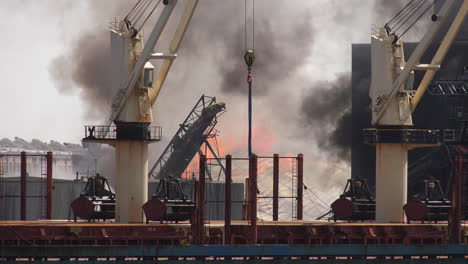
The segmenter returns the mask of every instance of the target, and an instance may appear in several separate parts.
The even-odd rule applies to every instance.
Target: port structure
[[[213,156],[217,165],[221,167],[221,172],[225,173],[225,168],[216,151],[210,143],[208,139],[216,136],[215,131],[215,127],[218,121],[218,117],[225,112],[225,103],[216,103],[216,97],[202,95],[199,99],[162,153],[149,171],[149,177],[156,179],[162,179],[171,178],[180,179],[183,173],[197,153],[201,155],[207,155],[202,150],[202,146],[205,145]],[[209,180],[213,180],[210,169],[207,172]]]
[[[339,222],[332,224],[314,221],[257,221],[256,206],[258,195],[258,157],[254,154],[249,159],[249,197],[247,201],[250,214],[248,221],[231,221],[229,213],[225,215],[225,221],[206,221],[204,211],[206,202],[205,189],[205,175],[207,160],[204,155],[200,155],[200,178],[196,185],[196,212],[190,224],[186,223],[172,224],[167,223],[133,224],[119,224],[105,223],[99,224],[58,222],[0,222],[0,261],[40,261],[44,263],[60,261],[67,263],[87,263],[100,259],[99,262],[109,263],[117,259],[122,263],[143,263],[156,261],[166,263],[198,263],[202,261],[217,263],[221,261],[228,263],[361,263],[433,263],[466,263],[467,255],[467,245],[463,244],[462,235],[467,227],[458,222],[453,222],[453,228],[444,223],[434,224],[391,224]],[[224,158],[226,162],[225,209],[227,213],[232,201],[230,197],[230,184],[232,180],[232,161],[241,160],[228,155]],[[457,159],[457,175],[461,176],[467,165],[466,161]],[[301,160],[302,155],[298,155],[296,159]],[[279,160],[278,154],[272,157]]]
[[[372,79],[369,93],[372,103],[372,124],[381,135],[375,143],[376,151],[376,221],[381,223],[398,222],[405,222],[405,216],[402,208],[407,202],[408,151],[416,147],[437,146],[441,142],[434,142],[432,137],[426,142],[407,142],[403,141],[395,142],[392,136],[396,134],[407,135],[406,131],[408,127],[413,125],[411,116],[431,82],[460,29],[468,9],[468,1],[464,1],[457,11],[457,15],[450,24],[449,30],[445,33],[441,43],[429,64],[421,64],[419,60],[432,42],[450,12],[454,7],[455,1],[446,1],[438,13],[433,15],[431,26],[407,61],[403,50],[403,42],[398,34],[404,35],[422,15],[416,13],[421,11],[411,10],[406,7],[384,26],[374,31],[371,36],[371,43]],[[396,25],[403,13],[407,17],[414,16],[413,22],[403,26],[404,31],[400,34],[398,30],[402,25]],[[424,71],[424,76],[417,88],[413,90],[414,71]],[[401,132],[386,131],[388,127]],[[430,130],[420,133],[424,135],[430,134]],[[392,140],[385,140],[390,132]]]
[[[182,1],[186,5],[179,18],[175,31],[170,33],[172,37],[168,52],[154,52],[155,47],[169,20],[178,2],[178,0],[149,2],[143,0],[139,0],[121,21],[113,24],[110,29],[111,57],[112,88],[115,92],[110,113],[103,126],[89,126],[85,128],[85,136],[82,141],[107,144],[115,147],[116,179],[115,185],[116,203],[116,222],[125,223],[140,223],[145,221],[142,206],[148,201],[148,144],[161,140],[161,129],[150,127],[153,117],[152,106],[155,102],[173,62],[177,57],[177,52],[199,1],[195,0]],[[152,16],[157,16],[147,39],[143,42],[142,29]],[[156,69],[151,63],[150,59],[163,60],[160,69]],[[153,81],[153,75],[157,71],[157,78]]]
[[[232,161],[240,160],[249,161],[249,193],[246,201],[249,214],[247,221],[231,221],[230,214],[226,214],[224,221],[207,221],[204,214],[206,201],[205,184],[207,158],[201,154],[199,163],[200,177],[195,189],[196,210],[192,221],[178,224],[163,223],[137,224],[118,224],[110,223],[92,224],[80,222],[73,223],[56,221],[52,222],[39,221],[29,222],[0,222],[0,262],[27,261],[45,263],[60,261],[66,263],[86,263],[93,262],[111,263],[117,260],[121,263],[148,263],[152,262],[175,263],[223,262],[228,263],[406,263],[465,263],[468,257],[465,232],[468,228],[459,221],[451,222],[448,227],[446,223],[430,224],[393,224],[336,222],[332,224],[324,222],[300,220],[298,209],[297,221],[257,221],[258,181],[258,158],[266,158],[254,154],[249,158],[235,158],[228,154],[224,159],[226,167],[225,203],[225,211],[229,213],[230,205],[234,202],[230,198],[230,184],[232,180]],[[457,159],[457,174],[460,180],[468,164],[465,160]],[[298,178],[302,176],[301,153],[296,157],[298,161]],[[280,155],[273,155],[274,167],[279,167]],[[298,188],[302,188],[301,179],[297,178]],[[279,174],[275,168],[273,174]]]
[[[20,198],[20,220],[25,221],[27,220],[27,209],[28,205],[27,201],[30,196],[27,195],[28,160],[28,158],[39,158],[40,166],[40,176],[41,184],[39,196],[41,200],[40,207],[41,205],[41,215],[42,219],[52,219],[52,207],[53,185],[53,152],[41,153],[30,153],[23,151],[19,153],[0,153],[0,208],[2,212],[0,212],[0,220],[4,220],[3,212],[8,209],[6,207],[5,198],[9,197]],[[5,182],[4,171],[6,168],[4,165],[4,157],[20,157],[20,195],[7,196],[5,193],[4,186]]]

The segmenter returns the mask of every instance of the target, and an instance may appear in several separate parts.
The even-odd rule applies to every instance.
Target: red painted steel
[[[26,206],[27,182],[26,176],[27,174],[27,167],[26,156],[26,152],[22,151],[21,154],[20,161],[21,159],[20,166],[20,219],[23,221],[27,220],[26,219]]]
[[[351,219],[352,215],[353,215],[354,205],[351,201],[343,197],[336,200],[331,204],[331,208],[334,215],[336,219]]]
[[[156,197],[153,197],[153,198],[146,202],[142,207],[146,218],[147,223],[150,221],[162,221],[167,209],[166,205]]]
[[[46,182],[47,188],[46,207],[47,205],[46,212],[46,219],[52,219],[52,210],[53,190],[53,153],[51,152],[47,152],[46,156],[47,170]]]
[[[190,226],[188,222],[176,224],[161,224],[157,223],[145,224],[88,223],[84,222],[45,222],[41,221],[19,222],[12,221],[0,223],[0,246],[17,245],[33,246],[38,245],[172,245],[181,245],[189,243]],[[448,242],[447,229],[447,224],[386,224],[364,223],[350,223],[344,222],[332,224],[326,222],[280,221],[263,221],[258,223],[258,231],[257,244],[264,244],[400,244],[443,244]],[[234,221],[231,228],[232,234],[232,244],[251,244],[251,226],[244,221]],[[206,227],[208,236],[203,242],[210,245],[223,243],[219,236],[223,234],[223,221],[214,221]]]
[[[90,200],[85,197],[79,197],[72,202],[70,206],[71,206],[75,220],[79,217],[79,218],[88,220],[92,219],[94,210],[94,205]]]
[[[420,201],[416,200],[412,200],[403,206],[403,207],[405,214],[406,214],[408,223],[411,221],[423,221],[425,217],[426,217],[428,212],[428,208],[426,204]]]
[[[250,233],[251,237],[249,242],[252,244],[257,244],[257,189],[258,191],[257,184],[257,163],[258,159],[256,154],[252,154],[249,161],[249,209],[250,229]]]
[[[205,238],[204,230],[205,216],[206,188],[205,180],[206,178],[205,174],[206,170],[206,156],[204,155],[200,155],[199,168],[199,178],[198,203],[199,209],[198,214],[198,218],[197,222],[198,224],[197,231],[198,229],[197,237],[196,242],[197,240],[197,244],[204,244],[204,236]]]
[[[273,157],[273,221],[278,221],[278,217],[279,213],[278,209],[279,207],[279,154],[274,154]]]
[[[462,186],[464,170],[464,160],[462,156],[457,156],[455,162],[456,160],[456,166],[454,183],[452,185],[452,203],[451,216],[449,219],[449,239],[451,243],[461,243],[462,239],[461,240],[462,234],[461,229],[462,207]]]
[[[298,177],[297,186],[297,220],[303,220],[303,154],[299,154],[297,157],[297,173]]]
[[[231,194],[232,172],[232,159],[231,155],[226,155],[225,174],[225,213],[224,234],[224,244],[231,244]]]
[[[198,225],[199,205],[199,199],[198,195],[199,191],[199,183],[198,181],[194,181],[194,188],[193,186],[194,196],[195,208],[192,212],[192,216],[190,225],[191,227],[191,243],[193,244],[197,244],[199,231],[198,232],[199,223]]]

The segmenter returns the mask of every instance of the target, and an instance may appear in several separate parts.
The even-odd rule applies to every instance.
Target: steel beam
[[[198,216],[197,225],[198,223],[197,231],[198,231],[196,240],[199,245],[203,244],[204,242],[204,231],[205,213],[206,191],[206,182],[205,184],[206,176],[205,174],[206,170],[206,156],[204,155],[200,155],[199,158],[199,177],[198,200]]]
[[[26,210],[27,202],[26,204],[27,184],[27,178],[26,180],[27,173],[26,152],[22,151],[24,152],[21,152],[20,163],[20,220],[25,221],[26,219]]]
[[[257,244],[257,189],[258,191],[257,182],[257,155],[252,154],[249,161],[249,208],[250,230],[251,231],[250,238],[250,244]]]
[[[297,174],[298,178],[297,185],[297,220],[303,220],[303,154],[299,154],[297,157]]]
[[[225,208],[224,206],[225,212],[224,234],[224,245],[231,244],[231,194],[232,172],[232,159],[231,155],[226,155],[225,174]]]
[[[279,195],[279,154],[274,154],[273,157],[273,221],[278,221]]]
[[[47,170],[46,182],[47,188],[47,193],[46,202],[47,206],[46,211],[46,219],[52,219],[52,210],[53,190],[53,173],[52,175],[53,169],[53,153],[51,152],[47,152],[46,156]]]

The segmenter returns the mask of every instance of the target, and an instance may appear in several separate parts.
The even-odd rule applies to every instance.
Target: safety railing
[[[363,129],[364,142],[369,144],[376,143],[409,143],[432,144],[436,144],[441,142],[441,135],[440,130],[411,129]]]
[[[403,143],[426,144],[459,144],[462,140],[459,130],[453,129],[379,129],[371,128],[369,129],[363,129],[363,135],[364,143],[370,144],[381,143]]]
[[[160,141],[162,137],[162,128],[158,126],[136,125],[131,126],[133,127],[119,128],[116,126],[84,126],[85,132],[84,140],[88,141],[97,140],[130,140],[153,141]]]

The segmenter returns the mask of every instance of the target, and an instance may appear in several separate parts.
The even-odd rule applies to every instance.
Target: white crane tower
[[[460,28],[468,10],[468,0],[464,0],[450,26],[431,61],[429,64],[421,64],[420,59],[426,51],[454,6],[456,0],[446,0],[438,14],[433,14],[431,26],[407,61],[405,60],[402,41],[388,24],[372,34],[371,41],[372,80],[369,93],[372,103],[372,123],[376,129],[368,129],[373,133],[376,150],[376,222],[405,222],[403,207],[407,201],[407,153],[411,148],[430,146],[440,143],[433,130],[424,130],[406,129],[413,124],[411,116],[440,66],[449,48],[453,42]],[[414,71],[425,71],[424,76],[418,87],[413,90]],[[415,1],[413,0],[406,7],[415,9]],[[405,12],[404,8],[399,14]]]
[[[152,107],[156,99],[174,60],[177,56],[178,50],[199,0],[183,0],[185,7],[174,32],[167,52],[154,52],[155,47],[170,17],[178,2],[177,0],[138,0],[124,19],[112,27],[110,34],[111,39],[112,75],[112,88],[117,91],[113,101],[111,112],[104,126],[86,126],[85,131],[85,137],[83,141],[108,144],[115,147],[116,153],[115,160],[117,173],[115,182],[116,204],[116,222],[125,223],[135,223],[144,221],[142,207],[148,198],[148,144],[160,140],[161,136],[161,128],[149,126],[153,120]],[[147,40],[143,44],[143,37],[140,31],[151,16],[158,10],[158,6],[162,9]],[[151,59],[163,60],[160,69],[155,69],[150,62]],[[157,78],[153,81],[153,72],[157,72]]]

